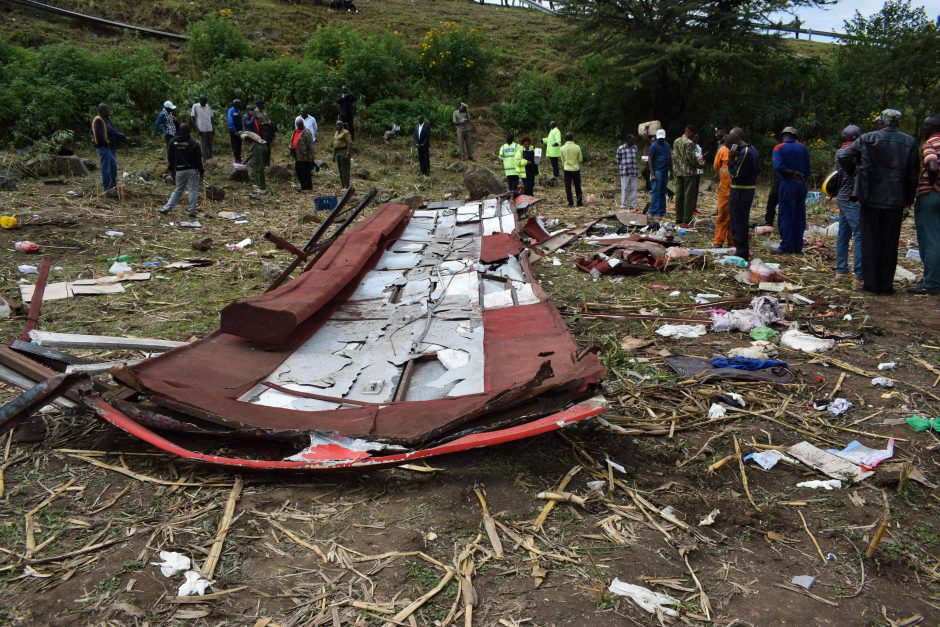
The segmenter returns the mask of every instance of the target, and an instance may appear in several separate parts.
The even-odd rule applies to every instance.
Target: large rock
[[[504,184],[488,169],[480,165],[474,164],[467,169],[464,175],[464,183],[469,193],[470,200],[478,200],[488,196],[498,194],[504,192]]]
[[[15,179],[9,176],[0,173],[0,191],[17,191]]]
[[[222,202],[225,198],[225,190],[222,188],[211,184],[205,186],[205,195],[208,200],[217,201]]]
[[[413,195],[394,198],[388,201],[389,204],[403,205],[407,205],[411,210],[415,210],[424,204],[423,197],[417,193]]]
[[[279,164],[273,164],[268,166],[266,172],[266,177],[272,180],[286,181],[292,179],[293,174],[289,168]]]
[[[58,169],[55,156],[42,154],[29,158],[18,167],[24,176],[43,178],[56,175],[58,173]]]
[[[84,164],[82,159],[76,156],[57,156],[55,159],[56,169],[57,173],[64,176],[82,176],[88,174],[88,170]]]
[[[248,169],[237,169],[230,166],[226,170],[225,175],[228,180],[232,181],[247,182],[251,181],[250,173]]]

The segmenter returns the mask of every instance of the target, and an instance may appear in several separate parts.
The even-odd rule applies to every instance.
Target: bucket
[[[337,200],[336,196],[319,196],[314,199],[315,210],[319,211],[326,210],[332,210],[336,208],[337,204]]]

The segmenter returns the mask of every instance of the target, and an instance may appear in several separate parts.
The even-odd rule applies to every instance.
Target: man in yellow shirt
[[[497,155],[502,161],[509,191],[514,192],[517,190],[519,179],[516,166],[516,155],[519,145],[515,142],[513,133],[509,133],[506,138],[506,142],[501,147]]]
[[[577,206],[583,206],[580,168],[583,160],[583,156],[580,146],[573,142],[574,138],[572,133],[565,134],[565,143],[560,149],[560,159],[564,172],[564,180],[568,206],[574,206],[574,200],[572,194],[572,183],[574,186],[576,194]]]
[[[553,175],[556,179],[559,175],[559,162],[562,134],[555,121],[551,121],[549,124],[550,131],[548,136],[542,140],[546,145],[546,156],[549,158],[552,165]]]

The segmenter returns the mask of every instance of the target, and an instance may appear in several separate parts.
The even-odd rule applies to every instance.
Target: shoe
[[[842,272],[836,271],[834,274],[837,279],[842,280],[849,278],[850,274],[847,272]]]
[[[164,207],[165,208],[160,208],[159,211],[162,214],[166,215],[170,213],[171,209],[166,208]]]
[[[921,285],[922,286],[915,286],[907,288],[907,292],[911,294],[918,295],[929,295],[931,296],[940,295],[940,290],[929,290]]]

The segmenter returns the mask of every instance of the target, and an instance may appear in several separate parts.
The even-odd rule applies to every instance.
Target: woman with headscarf
[[[312,133],[305,125],[303,119],[298,118],[295,122],[295,129],[291,139],[290,151],[295,160],[295,171],[302,191],[312,190],[312,173],[315,166],[314,159],[314,141]]]

